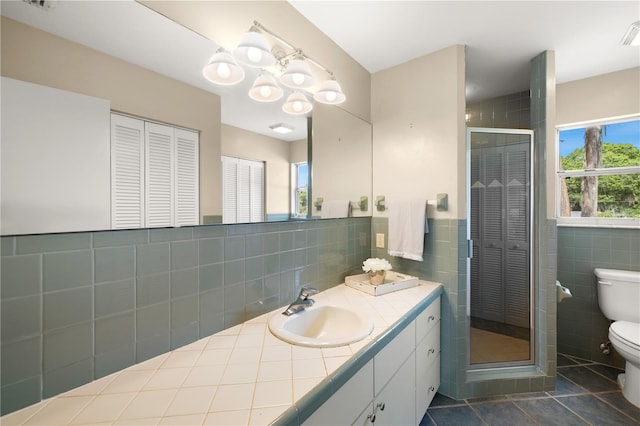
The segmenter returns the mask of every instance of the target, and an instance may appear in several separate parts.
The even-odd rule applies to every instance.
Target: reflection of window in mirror
[[[261,222],[265,220],[264,215],[265,208],[264,197],[264,162],[251,161],[232,157],[222,156],[223,202],[223,223],[238,223]]]
[[[298,218],[307,216],[308,207],[308,166],[307,162],[301,162],[292,164],[292,210],[292,217],[296,217]]]

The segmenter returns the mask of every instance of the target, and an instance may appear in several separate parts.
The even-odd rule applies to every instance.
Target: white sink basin
[[[274,314],[270,319],[268,324],[271,332],[277,337],[291,344],[310,347],[333,347],[345,345],[362,340],[372,332],[374,324],[372,320],[359,313],[347,308],[324,305],[315,305],[291,316],[286,316],[279,313]]]

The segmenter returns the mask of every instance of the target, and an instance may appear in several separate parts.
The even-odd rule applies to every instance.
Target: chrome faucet
[[[284,315],[289,316],[299,312],[303,310],[307,307],[311,306],[316,302],[312,299],[308,297],[315,294],[319,292],[317,289],[309,287],[303,287],[300,292],[296,300],[290,304],[286,310],[281,313]]]

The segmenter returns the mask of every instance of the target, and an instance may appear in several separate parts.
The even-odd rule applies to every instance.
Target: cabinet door
[[[382,389],[387,383],[406,359],[415,349],[415,321],[413,321],[403,330],[377,354],[375,355],[374,360],[375,394],[378,395]],[[413,388],[410,389],[413,393]]]
[[[339,389],[319,408],[308,418],[302,423],[305,425],[350,425],[370,406],[373,399],[373,361],[369,361],[350,379]]]
[[[144,227],[144,204],[143,200],[144,178],[144,121],[115,114],[111,114],[111,229],[128,229]]]
[[[190,131],[182,129],[175,129],[175,186],[176,190],[175,201],[175,225],[178,226],[199,225],[199,136],[197,132]]]
[[[415,356],[414,351],[376,398],[374,402],[374,407],[376,418],[375,425],[416,425],[415,409],[415,394],[414,392],[416,383]]]
[[[173,226],[174,220],[174,186],[173,141],[173,128],[155,123],[145,123],[145,212],[147,227],[162,227]]]

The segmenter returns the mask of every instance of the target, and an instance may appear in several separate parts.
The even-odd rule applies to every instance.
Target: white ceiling
[[[289,1],[294,7],[356,60],[372,73],[400,64],[455,44],[466,45],[466,66],[467,98],[469,102],[525,90],[529,87],[528,62],[543,50],[554,50],[556,55],[556,77],[558,84],[640,65],[640,46],[622,46],[618,43],[631,23],[640,20],[640,1]]]
[[[640,65],[640,46],[620,46],[619,42],[630,23],[640,20],[640,1],[328,1],[289,1],[296,9],[372,73],[391,67],[455,44],[467,45],[466,58],[467,100],[470,102],[528,89],[528,64],[531,58],[545,50],[555,50],[557,82],[561,83]],[[132,0],[114,1],[53,1],[54,8],[45,11],[19,0],[3,0],[0,4],[2,14],[192,85],[222,95],[222,119],[224,123],[267,134],[269,125],[280,122],[292,122],[294,118],[280,111],[280,104],[274,105],[269,115],[252,113],[256,108],[247,97],[231,96],[233,90],[212,85],[202,77],[201,70],[218,47],[215,43],[169,20]],[[288,140],[302,139],[307,134],[303,117],[293,124],[299,129]],[[254,79],[248,75],[240,88],[245,94]]]

